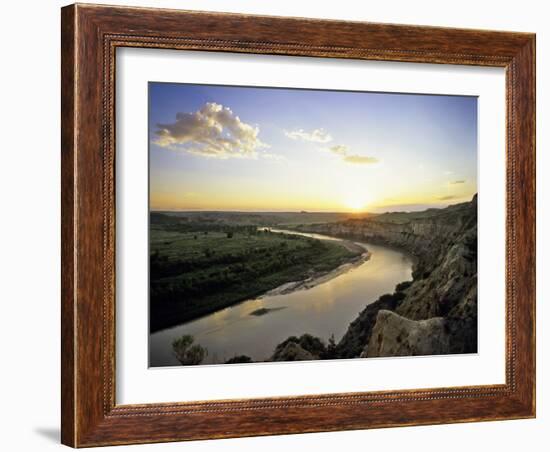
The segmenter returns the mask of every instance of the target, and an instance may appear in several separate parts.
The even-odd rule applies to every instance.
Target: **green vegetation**
[[[300,360],[300,354],[302,359],[333,359],[338,358],[335,339],[333,333],[330,337],[327,344],[321,339],[310,334],[306,333],[299,337],[291,336],[276,346],[275,350],[272,357],[272,361],[285,361]]]
[[[206,349],[198,344],[193,345],[194,339],[192,335],[183,335],[183,336],[173,341],[172,346],[175,356],[182,365],[196,365],[201,363],[208,354],[207,349]]]
[[[284,350],[286,346],[290,343],[295,343],[314,356],[318,357],[322,355],[326,352],[326,347],[323,341],[319,338],[311,335],[311,334],[306,333],[299,337],[291,336],[276,346],[274,356],[276,356]]]
[[[329,271],[360,253],[350,251],[337,242],[322,241],[306,237],[258,230],[255,226],[226,224],[215,221],[209,222],[190,221],[167,215],[153,214],[151,218],[150,235],[150,279],[151,331],[188,321],[266,292],[288,282],[302,280],[317,273]]]
[[[402,282],[397,284],[395,288],[395,291],[398,292],[402,292],[410,287],[413,282],[414,281],[404,281]]]
[[[253,362],[251,358],[249,356],[245,355],[237,355],[239,356],[234,356],[234,357],[226,361],[225,364],[232,364],[245,363],[249,363]]]
[[[191,211],[187,212],[155,212],[151,213],[151,218],[152,222],[159,222],[170,223],[179,222],[182,224],[200,223],[213,225],[218,224],[228,225],[255,226],[276,226],[319,223],[326,223],[342,221],[351,218],[366,218],[372,215],[367,213],[354,213],[314,212],[236,212],[210,211]]]

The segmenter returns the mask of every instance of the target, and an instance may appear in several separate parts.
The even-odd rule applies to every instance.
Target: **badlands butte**
[[[378,215],[370,217],[317,224],[297,225],[292,229],[399,248],[414,256],[413,280],[400,283],[395,287],[395,291],[381,296],[375,301],[367,305],[350,324],[346,332],[338,343],[331,339],[328,344],[306,333],[299,337],[290,337],[276,347],[270,360],[277,361],[447,354],[477,353],[477,193],[470,202],[453,205],[446,208],[407,213],[397,212]]]

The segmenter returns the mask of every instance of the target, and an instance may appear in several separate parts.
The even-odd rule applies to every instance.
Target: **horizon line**
[[[383,212],[343,210],[312,210],[308,209],[292,210],[266,210],[260,209],[256,210],[238,209],[149,209],[149,213],[162,213],[166,212],[175,213],[212,213],[217,212],[240,213],[282,213],[303,214],[314,213],[337,214],[341,214],[362,215],[369,214],[373,215],[385,213],[403,213],[420,212],[432,209],[443,209],[455,205],[467,203],[472,201],[461,201],[461,202],[445,204],[424,205],[422,209],[416,210],[391,210],[392,206],[388,206],[388,209]],[[416,204],[408,204],[413,206]]]

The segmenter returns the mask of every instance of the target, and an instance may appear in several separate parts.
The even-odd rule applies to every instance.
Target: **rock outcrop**
[[[272,358],[272,361],[298,361],[315,360],[320,358],[315,356],[303,348],[298,344],[294,342],[288,342],[282,349],[275,352]]]
[[[401,213],[387,213],[370,218],[304,226],[298,229],[399,247],[416,257],[412,283],[398,285],[394,294],[385,295],[365,308],[351,324],[336,348],[339,357],[356,357],[362,355],[367,346],[369,356],[385,356],[376,353],[388,353],[393,350],[397,353],[405,353],[407,347],[411,347],[409,354],[422,349],[422,354],[455,353],[472,353],[477,351],[477,195],[469,202],[455,205],[442,209],[429,209],[423,212]],[[402,345],[398,346],[388,338],[393,335],[396,319],[385,314],[379,317],[381,310],[393,311],[396,318],[413,321],[435,320],[427,324],[433,328],[436,323],[444,332],[446,338],[444,342],[421,340],[420,336],[431,334],[426,324],[418,324],[401,322],[399,337]],[[381,344],[391,344],[384,347],[370,348],[374,329],[380,336]]]
[[[410,320],[391,311],[380,310],[368,344],[360,355],[367,357],[410,356],[442,354],[450,354],[450,338],[445,325],[445,318],[435,317],[425,320]]]
[[[395,310],[398,304],[405,296],[401,291],[394,294],[388,294],[384,295],[374,302],[366,306],[365,308],[351,324],[341,341],[336,346],[336,353],[339,358],[351,358],[358,357],[362,352],[364,348],[369,342],[374,325],[375,325],[378,313],[382,310]]]
[[[277,346],[273,355],[270,361],[293,361],[316,360],[327,357],[327,348],[322,340],[307,333],[299,337],[291,336]]]

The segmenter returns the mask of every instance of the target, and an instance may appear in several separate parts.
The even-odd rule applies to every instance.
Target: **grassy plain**
[[[356,256],[360,252],[347,249],[338,242],[322,241],[306,237],[258,230],[255,226],[193,220],[187,221],[156,213],[150,227],[150,276],[151,330],[153,331],[188,321],[266,292],[290,281],[297,281],[332,269]]]

